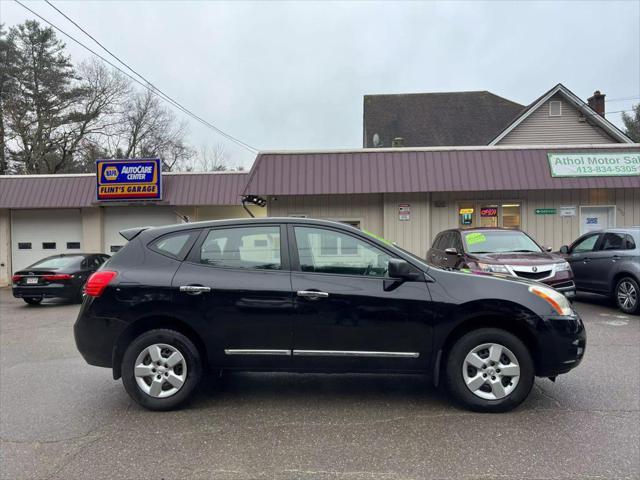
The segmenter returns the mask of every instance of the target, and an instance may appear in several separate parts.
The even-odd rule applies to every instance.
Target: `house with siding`
[[[387,95],[364,95],[363,147],[368,148],[456,146],[503,145],[551,145],[633,143],[630,139],[605,117],[605,95],[598,91],[585,102],[563,85],[559,83],[527,106],[519,104],[486,91]]]

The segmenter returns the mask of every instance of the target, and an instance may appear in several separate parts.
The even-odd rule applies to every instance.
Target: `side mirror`
[[[456,248],[450,247],[444,250],[447,255],[459,255],[459,253]]]
[[[394,279],[405,280],[414,280],[419,277],[412,266],[404,260],[400,259],[390,259],[388,266],[388,276]]]
[[[563,245],[562,247],[561,245],[559,252],[563,254],[569,254],[569,247],[567,245]]]
[[[543,247],[544,251],[548,252],[552,252],[552,247],[545,246]]]

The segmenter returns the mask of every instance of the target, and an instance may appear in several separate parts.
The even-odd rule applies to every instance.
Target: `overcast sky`
[[[526,105],[560,81],[585,101],[597,88],[607,95],[606,111],[629,110],[640,96],[640,2],[482,2],[283,2],[235,3],[197,1],[51,1],[155,85],[213,124],[259,149],[357,148],[362,146],[362,107],[364,94],[486,90]],[[190,121],[190,142],[195,145],[224,143],[232,164],[250,165],[254,157],[196,122]],[[29,1],[28,6],[90,46],[91,42],[43,1]],[[0,0],[0,21],[8,27],[33,16],[11,0]],[[72,59],[77,62],[91,55],[65,38]],[[620,113],[606,116],[620,127]]]

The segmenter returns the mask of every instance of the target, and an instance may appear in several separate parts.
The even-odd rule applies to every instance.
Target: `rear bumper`
[[[13,286],[12,289],[13,296],[16,298],[73,298],[80,294],[80,287],[72,285],[54,284],[49,285],[39,286]]]
[[[540,335],[536,357],[536,376],[549,377],[565,373],[578,366],[581,362],[584,356],[586,348],[586,331],[580,316],[576,315],[569,317],[549,317],[542,319],[538,329]]]
[[[93,298],[85,298],[73,328],[74,330],[74,337],[77,349],[88,364],[96,366],[111,368],[113,364],[113,352],[119,337],[127,326],[119,319],[95,315],[90,307]]]

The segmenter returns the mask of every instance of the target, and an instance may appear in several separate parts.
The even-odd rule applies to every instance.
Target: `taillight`
[[[49,275],[44,275],[43,274],[42,279],[46,281],[57,281],[70,280],[73,276],[69,274],[51,274]]]
[[[89,296],[96,297],[101,296],[107,286],[117,275],[117,273],[113,271],[98,271],[92,274],[88,279],[84,287],[84,293]]]
[[[18,283],[23,276],[21,275],[13,275],[12,278],[12,283]]]

